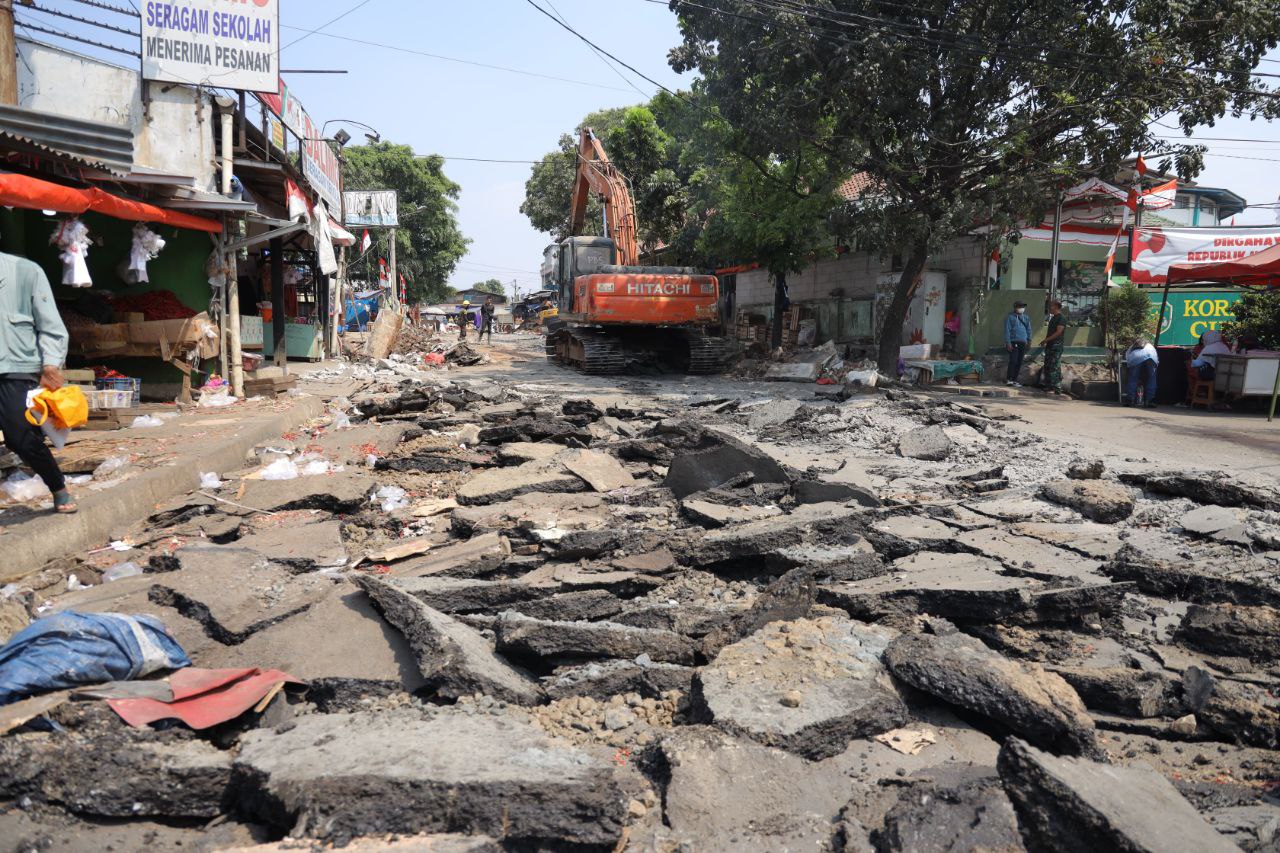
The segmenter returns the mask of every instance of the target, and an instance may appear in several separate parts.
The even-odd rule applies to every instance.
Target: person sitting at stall
[[[1218,330],[1209,330],[1202,334],[1198,345],[1193,353],[1192,367],[1196,372],[1200,379],[1207,380],[1213,379],[1216,372],[1217,355],[1231,354],[1231,349]]]
[[[1158,352],[1150,342],[1144,339],[1137,339],[1125,353],[1125,361],[1127,369],[1126,393],[1123,402],[1125,406],[1136,406],[1139,385],[1143,385],[1143,407],[1148,408],[1156,408],[1155,398],[1157,390],[1157,375],[1159,360]]]

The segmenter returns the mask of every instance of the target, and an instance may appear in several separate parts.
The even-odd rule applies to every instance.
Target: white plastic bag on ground
[[[345,412],[338,410],[331,410],[332,419],[331,428],[335,430],[341,430],[350,428],[351,424],[349,416]]]
[[[211,394],[205,393],[202,394],[198,403],[198,408],[215,408],[231,406],[238,402],[238,398],[225,393]]]
[[[873,368],[864,370],[852,370],[847,373],[845,377],[845,383],[849,385],[860,385],[868,387],[876,387],[879,376],[878,370]]]
[[[216,472],[202,472],[200,475],[200,489],[216,489],[221,487],[223,483]]]
[[[333,469],[331,463],[323,459],[314,459],[307,462],[301,471],[302,476],[316,476],[330,473]]]
[[[262,472],[261,479],[266,480],[289,480],[297,478],[299,474],[297,466],[291,459],[283,458],[276,460],[264,468]]]
[[[104,583],[112,582],[130,577],[138,576],[143,574],[142,568],[133,562],[125,562],[114,565],[103,574],[102,578]]]
[[[94,470],[93,475],[94,479],[99,480],[108,479],[129,465],[130,461],[128,457],[120,456],[107,458]]]
[[[40,478],[29,476],[20,472],[14,472],[0,487],[12,502],[26,502],[48,497],[52,494]]]
[[[384,486],[377,491],[374,498],[374,502],[379,502],[383,511],[389,513],[408,506],[407,494],[404,489],[396,486]]]
[[[135,418],[132,424],[132,428],[146,428],[159,427],[164,425],[164,421],[158,417],[147,415],[143,415]]]

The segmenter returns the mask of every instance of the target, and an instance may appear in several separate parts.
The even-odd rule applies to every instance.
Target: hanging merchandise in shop
[[[165,240],[141,222],[134,226],[131,246],[127,268],[122,278],[128,283],[133,284],[146,283],[150,281],[147,268],[149,261],[155,259],[166,244]]]
[[[204,85],[256,92],[274,92],[278,81],[279,31],[279,0],[259,0],[230,4],[223,0],[180,0],[176,2],[146,2],[141,14],[141,44],[143,77],[148,80]]]
[[[61,284],[79,288],[91,287],[93,283],[87,265],[87,256],[90,243],[88,228],[76,216],[63,221],[51,236],[49,242],[60,250],[60,259],[63,265]]]

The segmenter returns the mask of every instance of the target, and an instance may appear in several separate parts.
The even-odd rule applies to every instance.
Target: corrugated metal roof
[[[8,105],[0,105],[0,146],[37,154],[48,154],[84,165],[101,168],[115,175],[127,175],[133,170],[134,148],[132,130],[122,126],[85,120]]]

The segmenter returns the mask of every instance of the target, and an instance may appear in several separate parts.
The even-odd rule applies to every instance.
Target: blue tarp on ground
[[[0,650],[0,707],[45,692],[90,684],[135,679],[154,672],[191,666],[191,661],[157,618],[143,615],[96,614],[65,611],[36,621],[15,635]]]

